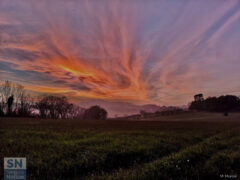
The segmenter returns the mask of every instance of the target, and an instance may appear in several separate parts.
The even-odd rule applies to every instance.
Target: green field
[[[3,157],[27,157],[27,179],[128,179],[219,179],[221,175],[237,175],[240,179],[240,114],[231,114],[226,118],[222,114],[208,113],[187,113],[185,114],[167,116],[141,121],[108,120],[104,121],[51,120],[11,118],[0,119],[0,177],[3,178]]]

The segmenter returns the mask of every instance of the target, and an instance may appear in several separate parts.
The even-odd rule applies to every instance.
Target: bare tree
[[[86,110],[87,109],[85,109],[74,104],[73,103],[71,108],[69,108],[67,116],[67,118],[72,119],[83,119],[84,114]]]
[[[6,114],[9,113],[9,112],[8,103],[9,105],[8,101],[11,95],[13,95],[14,90],[13,85],[10,81],[5,81],[1,86],[1,111]]]
[[[21,103],[22,105],[23,101],[26,101],[25,92],[24,86],[23,86],[19,84],[15,84],[14,86],[15,90],[14,89],[15,103],[15,107],[16,111],[19,107],[19,104],[21,107]]]
[[[32,113],[29,112],[32,110],[32,109],[30,101],[29,94],[27,99],[25,88],[24,90],[24,86],[23,86],[19,84],[15,84],[9,81],[5,81],[0,87],[0,114],[4,115],[5,114],[16,116],[27,116]]]
[[[39,111],[39,114],[41,118],[47,118],[49,115],[48,108],[47,99],[46,98],[42,98],[39,102],[36,103],[36,109],[40,110]]]
[[[46,96],[42,98],[41,99],[37,104],[36,102],[36,107],[39,111],[41,117],[44,118],[48,118],[59,119],[57,118],[64,119],[68,117],[69,117],[70,112],[72,112],[73,106],[73,104],[70,104],[67,99],[66,97],[50,96]]]
[[[34,106],[34,99],[28,95],[26,95],[25,91],[21,91],[21,94],[19,96],[19,102],[17,106],[17,115],[21,117],[28,117],[32,116],[32,114]]]
[[[9,81],[6,81],[2,84],[1,89],[1,103],[2,111],[6,113],[7,113],[8,108],[7,110],[8,99],[11,97],[9,96],[13,96],[15,91],[14,84]]]

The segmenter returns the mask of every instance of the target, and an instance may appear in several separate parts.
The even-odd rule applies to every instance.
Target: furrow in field
[[[204,141],[186,148],[178,152],[170,154],[170,155],[143,165],[133,167],[129,169],[124,169],[126,170],[121,169],[118,171],[109,174],[105,173],[99,176],[91,176],[85,179],[111,179],[132,180],[137,179],[135,180],[156,179],[174,179],[174,177],[178,177],[178,179],[189,179],[189,177],[193,179],[197,179],[201,177],[201,172],[206,161],[215,153],[222,150],[226,149],[235,144],[239,143],[239,128],[232,131],[225,132],[211,137],[204,140]],[[215,177],[219,177],[219,174],[215,174]]]

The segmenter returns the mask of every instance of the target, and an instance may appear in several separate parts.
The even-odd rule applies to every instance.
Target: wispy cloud
[[[60,1],[54,0],[48,1],[30,2],[26,0],[0,1],[0,80],[11,79],[23,82],[27,89],[38,92],[71,94],[71,97],[104,99],[122,101],[132,101],[142,103],[173,104],[183,104],[190,100],[194,94],[200,91],[208,95],[212,94],[213,87],[219,93],[227,91],[232,92],[239,88],[237,82],[233,82],[226,87],[221,86],[232,78],[240,75],[240,55],[236,47],[240,45],[240,41],[232,36],[240,37],[240,31],[236,31],[240,28],[240,3],[236,1],[191,1],[111,1],[105,0],[100,2],[96,1]]]

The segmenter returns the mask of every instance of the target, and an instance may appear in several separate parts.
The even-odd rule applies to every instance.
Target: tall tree
[[[8,108],[7,113],[9,115],[13,114],[12,113],[12,108],[14,100],[14,96],[13,95],[9,97],[7,101]]]

